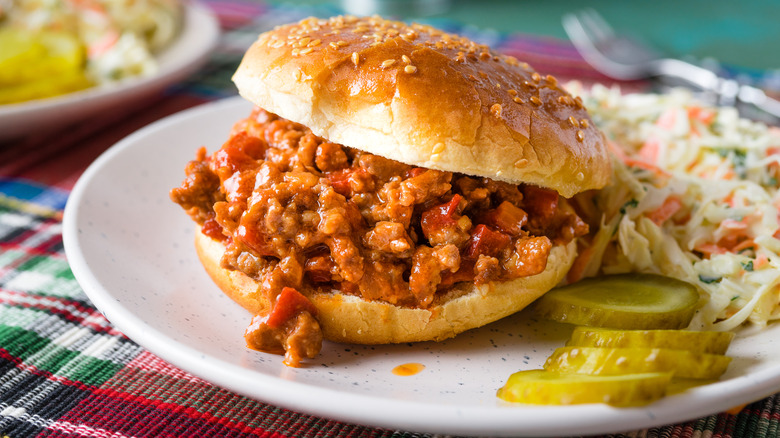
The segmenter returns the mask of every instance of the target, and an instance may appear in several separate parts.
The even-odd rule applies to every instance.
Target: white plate
[[[55,128],[84,118],[99,111],[122,105],[128,105],[161,90],[165,87],[181,80],[204,64],[210,51],[215,47],[220,33],[218,21],[206,7],[193,2],[186,7],[183,25],[179,36],[157,56],[158,70],[151,76],[128,78],[118,82],[99,86],[55,97],[13,104],[0,105],[0,140],[6,140],[32,133],[38,132],[43,128]]]
[[[125,334],[165,360],[218,385],[279,406],[324,417],[382,427],[434,433],[504,435],[581,435],[631,430],[701,417],[767,396],[780,390],[780,325],[755,334],[740,334],[728,352],[734,359],[722,381],[667,398],[645,407],[620,409],[598,404],[561,407],[539,407],[501,403],[494,394],[514,370],[539,368],[555,347],[562,345],[570,329],[561,324],[539,322],[526,312],[444,342],[378,346],[362,346],[325,343],[322,353],[309,367],[298,369],[283,366],[281,357],[247,350],[242,335],[251,316],[219,292],[201,268],[193,249],[193,225],[180,207],[169,200],[168,191],[182,182],[184,166],[202,144],[212,152],[225,141],[232,123],[249,114],[250,106],[237,97],[188,110],[150,125],[118,143],[95,162],[78,182],[66,207],[64,222],[65,247],[73,272],[95,305]],[[426,368],[416,375],[403,377],[391,373],[395,366],[411,362],[422,363]]]

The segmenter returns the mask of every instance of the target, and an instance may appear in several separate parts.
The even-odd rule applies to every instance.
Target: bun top
[[[306,125],[316,134],[331,141],[416,166],[481,176],[513,183],[528,183],[553,189],[567,198],[584,190],[603,187],[610,177],[610,160],[603,135],[593,124],[580,98],[575,98],[562,89],[554,77],[536,72],[527,64],[495,52],[466,38],[421,25],[409,25],[376,17],[366,18],[340,16],[327,19],[310,18],[263,33],[247,51],[233,78],[242,96],[259,106],[284,118]]]

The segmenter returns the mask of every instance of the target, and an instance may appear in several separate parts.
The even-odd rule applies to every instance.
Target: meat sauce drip
[[[274,307],[287,305],[280,298],[285,287],[301,291],[322,288],[402,306],[425,308],[460,281],[481,284],[538,274],[545,269],[551,246],[565,243],[588,232],[588,227],[557,192],[529,185],[514,185],[489,179],[411,166],[319,138],[305,127],[256,108],[249,117],[235,125],[227,142],[209,158],[203,148],[186,169],[186,180],[170,194],[210,237],[220,240],[227,246],[220,264],[256,279]],[[286,351],[287,363],[294,365],[317,354],[322,338],[312,307],[298,305],[282,325],[271,327],[258,315],[245,336],[251,347],[265,351]],[[320,341],[301,343],[300,336]]]

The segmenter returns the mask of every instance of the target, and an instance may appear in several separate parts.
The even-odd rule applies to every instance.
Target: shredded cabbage
[[[182,5],[179,0],[0,0],[0,26],[33,33],[47,31],[66,32],[79,40],[85,48],[87,57],[86,73],[94,83],[101,84],[132,76],[154,74],[158,66],[153,56],[172,41],[178,33],[183,15]]]
[[[612,183],[602,190],[580,195],[575,200],[591,224],[601,224],[596,233],[581,243],[585,260],[581,276],[634,271],[652,272],[675,277],[696,285],[702,293],[704,303],[691,324],[691,329],[730,330],[747,323],[761,327],[780,318],[780,230],[778,223],[780,160],[780,130],[739,117],[735,109],[710,107],[697,102],[688,91],[676,90],[668,94],[622,94],[619,89],[597,85],[586,92],[574,84],[569,89],[582,96],[595,122],[604,132],[615,154]]]

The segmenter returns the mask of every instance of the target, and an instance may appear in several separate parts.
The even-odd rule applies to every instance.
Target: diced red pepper
[[[504,201],[496,208],[488,211],[480,217],[480,221],[512,236],[516,236],[521,234],[522,228],[526,223],[528,219],[528,214],[523,210],[508,201]]]
[[[509,244],[511,240],[510,236],[501,232],[492,230],[487,226],[483,224],[479,224],[474,229],[469,240],[466,245],[464,257],[476,260],[480,255],[495,256]]]
[[[352,174],[353,169],[349,168],[345,168],[327,174],[327,178],[336,192],[345,196],[350,196],[352,192],[349,179]]]
[[[427,169],[419,167],[413,167],[405,172],[405,176],[408,180],[408,178],[412,178],[418,176],[426,171]]]
[[[237,148],[255,160],[262,159],[265,157],[265,153],[267,146],[266,142],[261,138],[251,135],[246,132],[240,132],[231,137],[229,140],[230,145]]]
[[[332,277],[331,270],[334,265],[333,259],[329,256],[315,256],[308,259],[305,261],[304,271],[310,280],[315,283],[327,283],[332,281]]]
[[[232,173],[257,166],[257,158],[262,158],[265,150],[265,143],[259,138],[250,136],[244,132],[240,132],[232,137],[215,154],[214,159],[215,165],[219,168],[227,168]]]
[[[214,217],[209,217],[203,224],[201,228],[201,232],[205,235],[215,240],[219,241],[223,241],[227,238],[223,233],[223,229],[221,225],[216,221]]]
[[[261,233],[254,227],[243,224],[240,224],[236,230],[238,239],[259,255],[262,256],[275,256],[276,254],[273,249],[268,243],[262,233]]]
[[[303,295],[295,289],[290,287],[284,287],[278,297],[276,302],[267,317],[266,323],[269,327],[278,328],[282,326],[288,321],[293,318],[299,313],[303,311],[308,311],[311,315],[316,315],[317,310],[308,298]]]
[[[534,186],[528,185],[523,188],[524,200],[523,204],[526,209],[536,217],[547,219],[554,217],[557,210],[559,194],[555,191]]]
[[[450,201],[433,207],[423,212],[421,216],[421,227],[424,235],[429,239],[432,234],[444,227],[455,225],[457,220],[455,216],[458,212],[458,208],[463,198],[460,194],[455,194]]]

